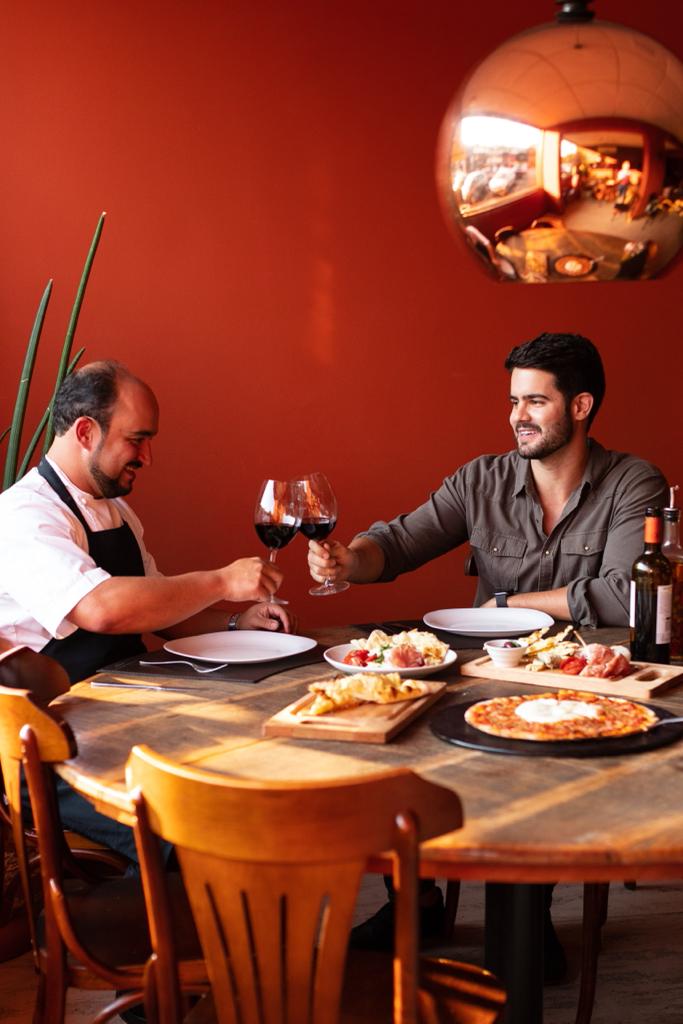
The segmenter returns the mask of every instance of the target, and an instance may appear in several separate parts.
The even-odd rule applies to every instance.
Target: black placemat
[[[318,644],[313,648],[300,654],[265,662],[253,663],[236,663],[209,673],[198,673],[190,666],[178,661],[178,656],[164,650],[163,648],[120,660],[99,669],[98,673],[102,672],[129,676],[135,678],[149,678],[200,679],[239,683],[255,683],[277,673],[320,662],[327,668],[323,655],[323,648]],[[159,661],[165,663],[157,666],[140,665],[140,661]],[[210,667],[210,663],[197,661],[199,667]]]
[[[453,744],[470,748],[482,752],[520,756],[544,756],[593,757],[640,753],[668,745],[683,737],[683,723],[654,729],[621,737],[583,740],[549,741],[534,741],[516,740],[493,736],[470,726],[464,719],[465,711],[477,701],[452,705],[436,713],[429,722],[432,732],[440,739]],[[673,712],[645,703],[660,719],[677,717]]]

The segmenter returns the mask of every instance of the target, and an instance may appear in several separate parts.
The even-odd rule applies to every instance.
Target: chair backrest
[[[174,843],[198,929],[221,1024],[283,1024],[287,1021],[331,1024],[337,1020],[346,953],[357,891],[370,854],[393,850],[396,900],[395,1020],[407,1024],[417,1019],[417,878],[418,842],[461,826],[461,803],[454,793],[404,770],[329,783],[262,783],[239,780],[175,764],[145,747],[134,747],[127,768],[128,785],[134,792],[138,818],[137,831],[143,881],[148,895],[153,945],[158,924],[155,903],[159,906],[159,865],[149,838],[152,833]],[[168,984],[162,964],[160,985]]]
[[[516,271],[510,262],[497,254],[489,238],[473,225],[468,225],[465,229],[465,234],[468,244],[485,260],[500,279],[513,279],[517,277]]]
[[[61,664],[54,659],[24,646],[17,646],[0,653],[0,686],[29,690],[35,702],[41,706],[45,706],[58,696],[71,688],[68,674]]]
[[[25,901],[29,914],[33,950],[36,955],[36,901],[33,894],[21,799],[21,766],[23,755],[22,741],[20,735],[22,728],[29,726],[35,736],[40,760],[48,765],[75,756],[75,742],[67,724],[59,721],[54,715],[38,706],[32,693],[25,689],[14,689],[0,685],[0,759],[5,795]]]

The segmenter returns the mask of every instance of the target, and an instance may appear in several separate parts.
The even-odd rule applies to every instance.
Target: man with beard
[[[376,523],[345,546],[339,542],[309,543],[309,568],[314,579],[349,580],[354,583],[387,582],[469,541],[471,550],[467,571],[479,577],[475,605],[540,609],[554,617],[589,626],[628,624],[631,565],[642,549],[642,524],[647,505],[666,505],[666,482],[657,468],[631,455],[607,451],[587,435],[605,393],[604,369],[595,345],[578,334],[545,334],[513,349],[504,363],[511,376],[510,421],[517,448],[503,455],[482,455],[457,470],[416,510],[387,522]],[[393,935],[393,905],[391,901],[352,932],[352,943],[362,948],[390,948]],[[552,886],[545,887],[545,982],[561,981],[567,969],[564,954],[550,919]],[[443,914],[441,894],[432,881],[424,880],[420,891],[422,937],[438,934]]]
[[[580,625],[627,625],[631,566],[642,549],[642,524],[647,505],[666,505],[666,481],[657,468],[631,455],[608,451],[587,435],[606,391],[603,365],[595,345],[577,334],[545,334],[512,349],[504,365],[511,374],[510,421],[517,448],[503,455],[482,455],[457,470],[416,510],[387,522],[376,523],[345,546],[337,541],[309,544],[309,566],[314,579],[345,579],[355,583],[387,582],[469,541],[472,550],[466,572],[479,577],[475,605],[532,608]]]
[[[65,379],[54,400],[55,440],[40,464],[0,496],[0,638],[50,656],[65,668],[72,682],[82,679],[107,664],[145,651],[140,635],[147,632],[177,637],[229,629],[290,629],[290,618],[280,605],[267,603],[282,582],[281,569],[256,557],[243,558],[214,570],[163,576],[144,545],[142,525],[123,497],[131,491],[138,471],[151,465],[151,443],[158,430],[159,413],[156,398],[150,388],[115,361],[88,364]],[[88,803],[63,784],[59,789],[63,823],[136,859],[131,831],[96,814]],[[258,601],[262,602],[234,615],[213,606],[220,601]]]

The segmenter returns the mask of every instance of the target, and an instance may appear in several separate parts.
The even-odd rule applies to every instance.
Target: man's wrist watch
[[[508,607],[508,602],[507,600],[509,592],[505,591],[499,591],[494,593],[495,602],[497,607]]]
[[[239,611],[231,615],[228,621],[226,628],[228,631],[232,631],[237,630],[238,626],[238,622],[240,615]]]

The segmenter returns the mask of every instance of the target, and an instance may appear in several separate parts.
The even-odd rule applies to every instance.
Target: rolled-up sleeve
[[[68,614],[80,600],[101,583],[110,578],[110,574],[98,566],[73,536],[80,528],[76,522],[72,526],[67,516],[53,513],[49,505],[34,498],[13,510],[13,515],[0,515],[0,558],[2,562],[2,589],[52,636],[61,639],[75,630],[75,625],[68,620]]]
[[[385,565],[378,582],[389,582],[401,574],[415,569],[465,542],[468,536],[464,495],[466,486],[464,469],[458,471],[454,476],[446,478],[440,488],[432,493],[426,502],[412,512],[400,515],[389,522],[379,521],[357,536],[369,538],[381,548],[385,557]]]
[[[665,507],[668,497],[667,484],[662,474],[647,462],[637,462],[619,482],[613,493],[602,498],[613,502],[602,561],[598,576],[578,578],[568,584],[567,598],[573,621],[586,626],[623,626],[629,623],[630,582],[632,565],[643,549],[643,521],[647,506]]]

